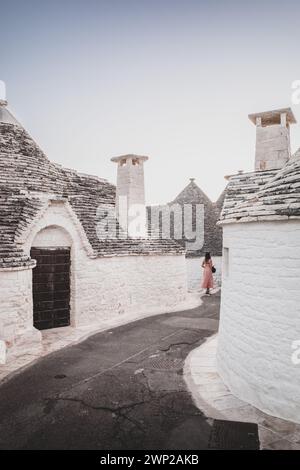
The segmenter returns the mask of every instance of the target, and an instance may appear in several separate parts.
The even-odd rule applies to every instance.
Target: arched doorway
[[[66,326],[70,325],[70,303],[71,283],[70,279],[71,263],[71,244],[68,234],[62,229],[58,227],[47,227],[39,232],[35,238],[30,252],[31,258],[36,260],[37,264],[33,271],[32,285],[33,295],[33,323],[35,328],[41,330]]]

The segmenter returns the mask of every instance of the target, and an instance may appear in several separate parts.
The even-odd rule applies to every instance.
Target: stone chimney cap
[[[128,159],[129,158],[142,161],[146,161],[150,158],[146,156],[142,156],[133,154],[127,154],[125,155],[124,155],[113,157],[111,159],[112,162],[118,162],[122,160]]]
[[[190,178],[190,182],[193,183],[195,180],[195,178]]]
[[[256,122],[257,118],[261,118],[263,127],[264,126],[271,125],[280,123],[280,117],[282,114],[286,114],[286,119],[288,124],[293,124],[297,123],[296,119],[291,108],[289,107],[290,108],[285,108],[267,111],[258,113],[250,114],[249,113],[248,117],[256,126]]]

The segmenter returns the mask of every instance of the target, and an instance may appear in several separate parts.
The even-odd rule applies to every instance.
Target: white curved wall
[[[33,327],[32,314],[32,268],[24,268],[16,269],[11,268],[10,270],[0,270],[0,290],[1,294],[0,311],[0,340],[4,341],[7,348],[18,348],[29,353],[40,344],[41,338],[41,333]]]
[[[228,267],[225,266],[227,256],[223,256],[223,271],[221,309],[218,350],[217,354],[218,370],[224,381],[235,395],[270,414],[300,423],[300,364],[293,363],[292,356],[295,351],[292,346],[295,341],[300,341],[300,221],[296,220],[232,224],[223,226],[223,246],[228,249]]]

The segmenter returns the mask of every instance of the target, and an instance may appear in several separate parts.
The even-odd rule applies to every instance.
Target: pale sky
[[[109,161],[112,156],[129,153],[147,155],[151,158],[145,165],[146,203],[164,203],[173,199],[193,177],[212,200],[216,200],[225,186],[224,175],[254,168],[255,127],[247,118],[247,114],[291,105],[300,123],[300,106],[291,103],[292,82],[300,79],[300,2],[293,0],[280,1],[188,0],[54,0],[50,1],[26,0],[10,2],[0,0],[0,78],[6,82],[9,107],[51,159],[68,167],[116,181],[116,166]],[[292,127],[292,151],[300,147],[300,129],[298,124]]]

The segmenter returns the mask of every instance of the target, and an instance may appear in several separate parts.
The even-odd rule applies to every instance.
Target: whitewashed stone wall
[[[202,262],[204,257],[197,257],[193,258],[186,258],[187,268],[188,286],[188,290],[192,292],[197,292],[201,291],[201,285],[203,273]],[[221,275],[222,267],[222,257],[218,256],[212,257],[214,265],[216,268],[216,273],[213,274],[215,286],[220,288],[221,284],[222,273]]]
[[[83,257],[77,263],[75,300],[77,315],[77,324],[101,323],[102,319],[126,313],[139,313],[144,314],[148,312],[158,313],[182,305],[188,300],[186,280],[186,269],[184,256],[125,256],[123,257],[113,257],[94,260],[88,260]]]
[[[300,339],[300,221],[283,221],[223,225],[223,245],[229,250],[227,255],[223,257],[223,269],[221,313],[217,359],[219,372],[224,381],[235,395],[270,414],[300,423],[300,366],[292,363],[292,343]]]
[[[38,232],[34,239],[32,243],[32,247],[70,247],[72,244],[72,238],[64,228],[55,226],[48,226],[39,232]]]
[[[53,201],[48,205],[46,204],[34,226],[17,241],[25,246],[25,251],[29,254],[32,246],[39,247],[71,246],[71,325],[76,326],[90,324],[100,325],[103,319],[124,314],[135,315],[140,312],[142,316],[172,310],[196,307],[198,301],[187,292],[186,262],[184,255],[119,256],[100,258],[91,258],[91,248],[81,227],[68,204],[58,201]],[[26,352],[42,338],[40,332],[33,327],[32,282],[32,269],[0,271],[0,291],[2,295],[0,306],[0,340],[4,339],[8,347],[19,345]]]
[[[7,348],[16,347],[32,349],[41,341],[41,334],[33,327],[32,304],[32,269],[13,269],[11,270],[0,270],[0,290],[1,294],[0,311],[0,339],[4,341]]]

